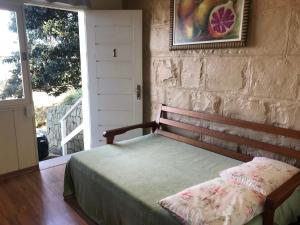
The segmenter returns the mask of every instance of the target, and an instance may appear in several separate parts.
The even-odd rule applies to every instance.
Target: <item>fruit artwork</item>
[[[220,5],[214,8],[210,14],[209,20],[208,23],[208,30],[211,36],[215,38],[221,38],[225,36],[230,32],[233,30],[236,20],[236,15],[233,7],[233,3],[234,2],[230,1],[228,3]]]
[[[239,34],[238,29],[235,28],[240,25],[239,17],[240,11],[240,7],[243,1],[244,0],[175,0],[176,7],[177,7],[175,11],[176,15],[176,41],[184,43],[189,41],[196,42],[215,41],[224,40],[230,38],[238,38]]]
[[[178,16],[183,19],[184,19],[190,15],[191,15],[195,8],[197,4],[197,1],[195,0],[184,0],[180,1],[180,2],[178,6]]]

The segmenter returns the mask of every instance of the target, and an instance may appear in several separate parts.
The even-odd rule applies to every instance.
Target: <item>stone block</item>
[[[275,103],[269,105],[270,116],[270,120],[273,125],[288,128],[300,129],[300,121],[299,123],[300,117],[300,112],[299,114],[300,107],[292,103]]]
[[[204,61],[201,59],[197,57],[187,57],[182,59],[181,64],[182,62],[181,81],[181,86],[184,88],[200,88],[203,80],[204,74]]]
[[[214,145],[225,149],[233,151],[237,151],[238,147],[238,144],[230,142],[225,141],[223,140],[208,136],[204,135],[203,135],[201,140],[206,143]]]
[[[300,7],[296,7],[292,9],[292,13],[290,21],[289,39],[288,48],[288,53],[291,54],[300,54]]]
[[[174,87],[178,86],[180,82],[180,78],[181,70],[180,60],[175,58],[173,59],[167,58],[163,58],[165,59],[159,59],[155,60],[153,64],[155,73],[156,83],[158,85],[162,85],[165,87]]]
[[[257,57],[254,61],[254,70],[251,83],[252,83],[251,90],[252,95],[258,97],[265,97],[281,99],[296,99],[298,94],[300,81],[300,68],[299,64],[300,60],[300,56],[290,57],[287,58],[274,56],[276,57]]]
[[[258,6],[257,10],[261,11],[264,10],[277,8],[282,7],[286,7],[291,4],[292,4],[299,0],[271,0],[273,1],[267,0],[258,0],[257,2],[257,6]]]
[[[300,151],[300,142],[299,138],[297,141],[297,139],[282,137],[279,138],[279,143],[281,143],[281,145],[286,147],[294,149]]]
[[[251,54],[258,55],[277,55],[284,54],[286,50],[287,40],[288,42],[288,34],[290,11],[288,7],[283,8],[276,8],[262,11],[258,11],[253,18],[254,19],[255,29],[251,35],[255,35],[251,39],[252,45],[250,50],[249,48]]]
[[[246,120],[254,122],[264,123],[267,119],[267,110],[265,105],[263,101],[251,99],[249,99],[246,97],[234,98],[226,97],[224,100],[224,104],[223,115],[238,119]]]
[[[191,109],[191,94],[190,92],[183,89],[175,88],[170,88],[166,90],[166,104],[169,106],[171,106],[186,109]]]
[[[170,15],[169,16],[170,10],[170,1],[157,1],[157,3],[152,5],[152,24],[155,25],[167,25],[169,21]]]
[[[150,51],[155,52],[168,52],[169,50],[169,28],[166,26],[156,26],[156,27],[151,29],[150,38],[150,43],[146,43],[146,45],[149,45]]]
[[[165,104],[166,102],[166,93],[165,88],[161,87],[156,87],[154,86],[151,90],[151,102],[154,102],[156,104]]]
[[[210,113],[219,113],[221,108],[221,98],[218,96],[213,95],[210,93],[201,93],[197,92],[199,93],[192,93],[191,101],[192,105],[192,109],[195,111],[202,111]]]
[[[207,59],[207,66],[206,89],[213,91],[230,91],[237,92],[242,90],[247,91],[246,87],[248,83],[247,83],[251,75],[251,60],[246,57],[213,57]]]

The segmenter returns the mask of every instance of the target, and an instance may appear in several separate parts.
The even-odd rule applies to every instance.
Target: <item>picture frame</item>
[[[248,25],[250,5],[250,0],[171,0],[170,11],[170,50],[184,50],[207,49],[230,48],[245,47],[247,42]]]

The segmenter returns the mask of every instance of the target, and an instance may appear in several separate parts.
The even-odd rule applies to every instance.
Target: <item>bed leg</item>
[[[114,136],[110,136],[106,138],[106,143],[109,144],[113,144],[114,140]]]
[[[263,214],[263,225],[273,225],[274,223],[274,217],[275,211],[273,210],[265,209],[264,213]]]

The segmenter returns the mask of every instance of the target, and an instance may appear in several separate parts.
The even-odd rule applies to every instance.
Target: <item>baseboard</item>
[[[26,174],[31,173],[37,171],[39,171],[39,166],[37,165],[32,167],[27,168],[12,172],[6,174],[0,175],[0,182],[2,182],[8,179],[9,179],[20,176]]]

